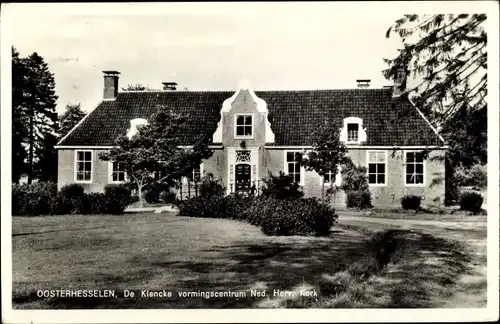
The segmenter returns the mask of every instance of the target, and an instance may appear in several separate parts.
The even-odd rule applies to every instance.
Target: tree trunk
[[[138,184],[138,191],[139,203],[140,207],[144,207],[144,201],[142,193],[143,185]]]
[[[33,149],[34,143],[34,138],[33,134],[34,130],[34,113],[32,110],[31,112],[29,124],[29,157],[28,174],[28,184],[31,184],[33,180],[33,157],[34,147]]]

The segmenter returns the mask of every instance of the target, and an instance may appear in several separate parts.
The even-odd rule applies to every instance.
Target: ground
[[[120,216],[87,216],[13,217],[13,308],[195,308],[296,307],[486,307],[486,216],[426,215],[425,220],[420,220],[418,215],[396,216],[391,214],[366,217],[359,213],[340,212],[339,222],[329,237],[267,237],[258,228],[239,221],[182,217],[169,213],[156,214],[152,213],[129,214]],[[369,248],[367,242],[374,232],[398,227],[406,242],[400,257],[383,269],[368,277],[351,275],[366,261]],[[37,298],[37,291],[49,289],[115,289],[117,298]],[[182,291],[222,291],[247,292],[247,298],[181,298],[176,294]],[[172,298],[123,298],[124,289],[134,291],[139,295],[142,289],[172,291]],[[318,292],[318,296],[298,297],[296,293],[302,289]],[[295,292],[290,296],[274,296],[274,289]],[[249,296],[252,289],[267,292],[265,297]],[[348,282],[344,291],[336,290],[339,282]]]

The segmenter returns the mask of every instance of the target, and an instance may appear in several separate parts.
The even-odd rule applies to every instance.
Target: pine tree
[[[27,87],[27,73],[24,59],[19,56],[19,52],[12,46],[12,161],[12,181],[17,184],[24,173],[25,174],[27,170],[27,166],[26,162],[27,154],[25,146],[23,144],[27,142],[28,131],[27,124],[28,120],[27,115],[27,108],[25,100],[24,92]]]
[[[415,104],[442,134],[450,146],[447,156],[450,160],[451,165],[470,167],[474,163],[486,163],[486,119],[487,105],[486,101],[487,91],[487,35],[484,29],[486,14],[464,14],[454,15],[438,14],[434,15],[405,15],[387,30],[386,38],[395,35],[400,36],[403,46],[395,58],[384,60],[390,67],[384,71],[385,78],[394,79],[401,68],[409,75],[419,80],[418,84],[408,88],[406,92],[410,95]],[[460,122],[461,132],[456,132],[457,126],[456,122]]]
[[[28,183],[32,183],[35,173],[34,167],[36,159],[45,158],[39,155],[46,151],[42,149],[47,134],[54,134],[57,130],[57,114],[55,110],[57,97],[55,93],[55,83],[53,74],[49,71],[48,66],[44,61],[42,57],[35,52],[26,58],[27,86],[25,90],[24,95],[28,120],[28,131],[27,144],[29,148],[28,153]]]
[[[64,113],[59,117],[59,124],[60,130],[59,132],[62,137],[66,136],[73,127],[87,114],[81,109],[80,103],[76,104],[67,104],[65,109],[66,109]]]

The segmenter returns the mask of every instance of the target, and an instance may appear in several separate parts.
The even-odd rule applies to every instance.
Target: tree
[[[13,158],[18,162],[27,157],[28,161],[26,171],[28,174],[28,183],[32,182],[35,174],[34,165],[45,151],[42,149],[46,136],[50,136],[57,132],[57,114],[55,111],[57,97],[55,94],[55,83],[53,75],[48,68],[42,57],[35,52],[25,58],[21,58],[15,48],[12,48],[13,80],[13,133],[15,134],[13,138]],[[20,175],[19,171],[13,171],[13,180],[18,182]],[[23,153],[27,145],[28,149],[27,154]],[[27,164],[21,163],[21,166]]]
[[[69,132],[86,114],[81,108],[80,102],[77,104],[67,104],[65,112],[61,115],[59,117],[60,132],[61,136],[66,136]]]
[[[129,138],[125,135],[120,135],[115,142],[115,147],[108,152],[99,154],[101,160],[114,162],[119,164],[127,174],[128,181],[132,183],[137,189],[141,205],[144,205],[143,194],[143,189],[155,183],[163,182],[167,183],[178,179],[182,176],[187,176],[192,169],[200,164],[202,160],[210,157],[213,152],[208,147],[208,138],[201,136],[195,139],[191,147],[183,147],[180,139],[187,116],[174,113],[164,106],[159,106],[156,112],[152,114],[147,124],[138,126],[136,134]],[[161,176],[155,178],[155,173]]]
[[[408,88],[405,93],[410,96],[416,105],[428,118],[432,125],[441,131],[450,146],[448,157],[452,165],[469,167],[476,163],[486,163],[486,124],[487,106],[486,100],[487,90],[487,36],[484,27],[486,14],[465,14],[453,15],[437,14],[435,15],[405,15],[387,30],[386,37],[397,34],[401,39],[403,47],[395,58],[383,60],[390,66],[383,73],[387,79],[395,78],[402,69],[409,76],[417,77],[418,81],[416,85]],[[456,132],[456,121],[459,121],[462,128],[460,132]],[[403,82],[402,87],[407,87],[407,83]]]
[[[315,171],[324,179],[327,174],[330,174],[330,184],[332,187],[339,169],[339,165],[344,162],[347,149],[344,144],[340,140],[339,128],[334,125],[329,119],[325,119],[312,134],[313,148],[305,151],[301,162],[308,171]],[[322,200],[324,201],[325,192],[324,187],[324,181],[322,181]]]
[[[150,88],[145,86],[141,84],[134,84],[136,85],[129,84],[126,88],[122,88],[123,91],[141,91],[150,90]]]
[[[58,155],[55,146],[60,138],[56,134],[46,133],[43,139],[40,147],[36,149],[35,154],[38,158],[34,165],[34,175],[38,180],[42,181],[46,181],[57,182],[58,164]]]
[[[19,53],[13,46],[12,48],[12,158],[12,180],[14,183],[18,183],[22,175],[27,172],[27,165],[26,161],[27,155],[26,149],[23,145],[26,141],[28,134],[28,119],[27,108],[25,100],[24,92],[27,88],[27,73],[24,59],[20,58]]]

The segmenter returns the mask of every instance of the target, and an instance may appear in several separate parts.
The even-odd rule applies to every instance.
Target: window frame
[[[388,184],[388,157],[387,150],[367,150],[366,157],[366,166],[367,170],[366,172],[368,185],[371,187],[386,187]],[[369,168],[370,161],[369,159],[370,153],[380,153],[383,152],[384,154],[384,161],[385,159],[384,166],[384,180],[385,180],[383,184],[379,183],[370,183],[369,180],[369,173],[370,175]],[[382,164],[377,162],[376,164]],[[380,173],[374,173],[377,175]]]
[[[237,139],[253,139],[254,137],[255,131],[254,133],[255,127],[255,117],[253,113],[237,113],[235,114],[234,115],[234,138]],[[237,124],[237,120],[239,116],[251,116],[252,121],[251,126],[251,135],[237,135],[237,129],[238,125]],[[243,126],[245,125],[241,125],[239,126]]]
[[[333,185],[340,187],[342,183],[342,179],[341,172],[342,171],[341,166],[338,166],[338,172],[336,176],[335,181]],[[330,181],[325,181],[325,177],[323,176],[319,178],[321,178],[321,184],[326,186],[330,186]],[[331,172],[330,170],[327,174],[331,176]]]
[[[299,153],[303,155],[304,155],[304,152],[300,150],[284,150],[284,173],[287,175],[289,175],[288,168],[288,164],[290,163],[292,163],[287,161],[287,153]],[[305,170],[304,166],[300,165],[300,180],[301,181],[297,182],[300,186],[304,186],[305,174]]]
[[[94,163],[93,158],[94,160],[93,151],[94,150],[75,150],[74,153],[74,182],[77,183],[92,183],[93,179]],[[91,164],[90,171],[90,179],[88,180],[78,180],[78,162],[82,162],[84,163],[86,162],[85,158],[85,154],[86,152],[90,152],[90,166]],[[78,159],[78,153],[83,151],[84,155],[84,160],[80,161]]]
[[[426,185],[426,160],[424,157],[422,162],[423,168],[423,174],[422,172],[423,179],[422,183],[407,183],[407,172],[406,168],[407,164],[407,153],[424,153],[420,150],[405,150],[404,153],[404,163],[403,168],[404,168],[403,172],[404,176],[404,183],[405,187],[425,187]],[[417,163],[420,164],[420,162],[412,162],[412,164],[416,165]]]
[[[124,180],[122,181],[114,181],[113,179],[114,167],[114,163],[116,163],[112,161],[108,161],[108,183],[117,184],[125,183],[127,178],[127,172],[125,171],[123,171],[124,175]]]
[[[346,125],[346,144],[356,144],[360,143],[360,133],[361,123],[359,122],[347,122]],[[349,125],[357,125],[358,129],[357,130],[357,139],[353,141],[349,140]]]
[[[190,176],[186,176],[182,177],[184,182],[195,182],[194,179],[194,169],[190,171]],[[204,174],[204,164],[203,162],[199,164],[200,174],[200,181],[196,181],[197,183],[201,182],[201,180]]]

